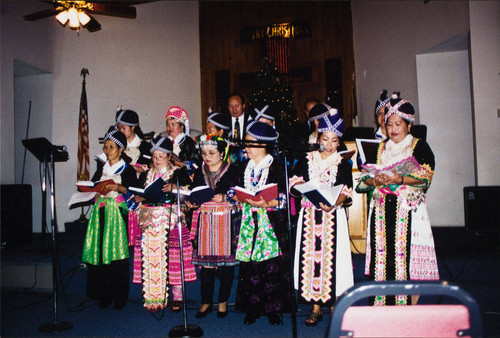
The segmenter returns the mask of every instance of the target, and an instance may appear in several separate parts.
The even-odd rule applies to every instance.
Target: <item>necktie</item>
[[[241,138],[240,135],[240,129],[239,118],[236,118],[235,126],[234,129],[234,133],[233,137],[236,139],[240,139]]]

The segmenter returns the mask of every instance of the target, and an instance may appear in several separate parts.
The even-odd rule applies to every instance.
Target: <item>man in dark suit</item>
[[[231,116],[231,128],[230,137],[241,140],[245,138],[248,121],[248,114],[245,113],[245,100],[242,94],[234,93],[228,98],[228,109]]]

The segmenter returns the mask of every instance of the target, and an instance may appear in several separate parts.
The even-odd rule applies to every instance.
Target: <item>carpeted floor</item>
[[[80,266],[83,230],[76,226],[67,226],[67,232],[58,236],[59,270],[60,281],[57,309],[55,313],[52,297],[51,252],[45,248],[51,248],[50,236],[43,243],[39,236],[34,236],[31,243],[23,245],[7,245],[2,250],[1,337],[161,337],[168,336],[171,329],[184,324],[183,313],[164,312],[150,313],[142,305],[141,286],[132,283],[128,305],[122,310],[98,309],[96,301],[90,300],[85,296],[86,269]],[[470,293],[477,301],[482,311],[485,337],[500,336],[500,252],[497,234],[486,236],[466,232],[463,228],[435,228],[434,233],[440,270],[441,279],[456,283]],[[199,306],[199,281],[186,283],[187,305],[187,323],[198,325],[204,332],[204,337],[292,337],[292,315],[284,314],[282,326],[270,326],[266,318],[260,318],[254,325],[243,325],[244,314],[234,311],[234,306],[229,306],[230,313],[225,319],[216,318],[215,310],[205,318],[195,320],[195,314]],[[315,327],[305,327],[304,320],[310,310],[308,306],[299,304],[297,314],[297,337],[323,337],[328,327],[329,314]],[[74,328],[60,332],[45,333],[39,332],[39,326],[54,322],[71,322]],[[355,281],[363,281],[364,255],[353,255]],[[234,301],[236,286],[235,281],[230,301]]]

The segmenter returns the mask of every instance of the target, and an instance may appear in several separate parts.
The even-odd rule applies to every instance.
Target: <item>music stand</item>
[[[62,331],[73,328],[73,324],[68,322],[58,321],[57,310],[57,293],[58,289],[57,276],[58,259],[57,255],[56,236],[57,227],[56,223],[55,204],[54,179],[54,163],[67,161],[69,157],[64,146],[53,146],[47,139],[42,137],[22,140],[23,145],[43,164],[42,199],[42,245],[43,247],[46,225],[46,179],[49,180],[50,197],[51,207],[51,220],[52,242],[52,263],[53,295],[53,301],[54,321],[45,324],[39,327],[39,332],[47,332]]]

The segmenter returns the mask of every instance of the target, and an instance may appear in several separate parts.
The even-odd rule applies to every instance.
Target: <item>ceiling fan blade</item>
[[[123,5],[110,4],[98,3],[94,2],[93,5],[94,9],[88,11],[91,13],[101,15],[105,15],[126,18],[135,19],[137,14],[136,13],[136,8],[131,6]]]
[[[93,17],[89,15],[90,19],[90,20],[84,27],[90,32],[95,32],[101,30],[101,26],[99,22],[96,21]]]
[[[44,10],[27,15],[24,16],[24,20],[30,21],[34,21],[48,17],[56,15],[61,11],[56,8],[50,8],[45,10]]]

